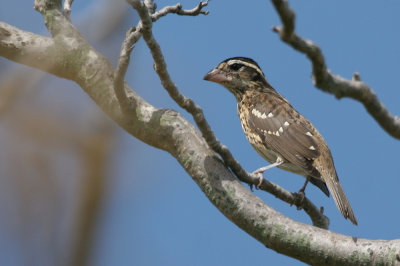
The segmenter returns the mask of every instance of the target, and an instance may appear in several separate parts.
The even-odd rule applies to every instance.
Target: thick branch
[[[299,36],[294,32],[295,28],[295,15],[293,11],[289,6],[287,0],[271,0],[283,23],[283,27],[273,27],[273,30],[279,34],[281,39],[297,50],[307,55],[312,64],[313,80],[315,86],[324,91],[334,95],[339,99],[343,97],[348,97],[356,100],[362,103],[369,113],[388,134],[395,138],[400,139],[400,118],[397,116],[393,116],[378,98],[372,89],[365,83],[358,79],[348,80],[338,75],[335,75],[328,70],[326,66],[325,60],[320,48],[314,43]]]
[[[0,55],[10,60],[20,63],[57,75],[55,72],[60,71],[60,69],[55,69],[52,67],[58,64],[59,60],[58,56],[59,52],[57,50],[53,39],[45,37],[21,30],[3,22],[0,22]]]
[[[167,70],[166,64],[160,48],[152,33],[152,21],[149,12],[146,7],[142,2],[133,0],[129,2],[138,12],[141,18],[142,26],[141,30],[144,38],[153,56],[155,69],[160,78],[162,84],[174,101],[192,115],[203,136],[211,148],[221,155],[226,164],[229,166],[240,180],[252,186],[259,184],[259,177],[245,171],[226,146],[220,143],[206,120],[202,109],[190,99],[181,94],[175,84],[171,79]],[[300,197],[296,194],[291,193],[276,185],[264,179],[259,189],[269,192],[278,198],[290,204],[295,204],[298,209],[304,209],[311,219],[314,225],[327,229],[329,225],[329,219],[325,216],[318,209],[309,199]]]
[[[272,209],[240,184],[215,153],[206,143],[196,128],[175,111],[155,108],[141,98],[126,85],[124,85],[133,108],[131,115],[127,116],[122,112],[114,90],[114,69],[108,61],[87,44],[85,40],[77,33],[71,36],[69,22],[61,13],[54,12],[49,15],[49,23],[63,24],[67,25],[48,25],[59,29],[58,35],[69,34],[69,41],[55,43],[61,56],[57,57],[60,77],[69,78],[78,83],[97,104],[107,114],[130,134],[148,144],[166,151],[173,155],[198,185],[209,199],[226,217],[266,246],[277,251],[310,264],[328,265],[398,264],[396,257],[400,252],[400,240],[383,241],[360,239],[335,233],[293,221]],[[50,16],[63,16],[54,19]]]

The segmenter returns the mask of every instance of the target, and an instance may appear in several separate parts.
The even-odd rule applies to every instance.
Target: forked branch
[[[271,0],[274,6],[279,15],[283,25],[282,27],[273,26],[273,31],[279,33],[281,39],[296,50],[304,54],[310,59],[312,66],[313,81],[315,86],[323,91],[327,92],[334,95],[339,99],[345,97],[351,98],[362,103],[368,112],[386,132],[396,139],[400,139],[400,118],[392,114],[378,98],[373,90],[365,83],[360,80],[358,73],[355,75],[359,77],[348,80],[338,75],[333,74],[326,66],[325,59],[320,48],[314,42],[307,40],[296,34],[295,29],[295,12],[290,8],[287,0]]]

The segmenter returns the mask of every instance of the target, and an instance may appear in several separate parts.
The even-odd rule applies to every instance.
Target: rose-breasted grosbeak
[[[357,225],[357,220],[339,181],[334,165],[331,153],[323,138],[314,126],[304,117],[293,108],[291,104],[268,83],[262,71],[256,62],[250,58],[240,57],[233,57],[225,60],[205,75],[204,79],[218,83],[224,86],[237,98],[237,108],[243,130],[248,140],[259,154],[272,164],[254,171],[262,175],[265,170],[276,166],[280,168],[306,177],[306,181],[301,190],[303,193],[308,181],[317,186],[328,196],[330,191],[337,206],[344,217],[349,219],[353,224]]]

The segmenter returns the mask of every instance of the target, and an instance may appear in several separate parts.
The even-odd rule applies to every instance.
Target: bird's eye
[[[229,67],[231,70],[238,71],[243,65],[244,64],[235,63],[229,66]]]
[[[252,81],[260,81],[261,79],[261,75],[259,73],[255,73],[252,78]]]

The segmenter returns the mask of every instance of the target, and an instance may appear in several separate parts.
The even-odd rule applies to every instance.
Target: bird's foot
[[[305,194],[304,189],[300,189],[297,193],[292,193],[294,194],[296,198],[295,199],[295,205],[297,206],[297,210],[301,210],[302,208],[301,206],[305,198]]]
[[[304,190],[300,190],[296,193],[299,197],[300,201],[298,202],[302,203],[305,198],[305,194]]]
[[[264,179],[263,174],[264,173],[260,173],[258,174],[259,176],[259,183],[257,184],[257,188],[261,188],[259,187],[261,186]]]
[[[259,189],[264,179],[263,177],[263,173],[269,169],[280,165],[284,162],[282,158],[280,157],[278,157],[275,163],[269,165],[264,167],[262,167],[258,169],[253,172],[253,175],[255,175],[259,176],[259,182],[257,186],[255,186]]]
[[[249,184],[249,189],[250,187],[251,192],[254,192],[253,186],[255,186],[253,184]]]
[[[262,183],[264,179],[263,174],[264,170],[261,168],[257,170],[252,173],[254,175],[258,177],[259,181],[257,185],[256,186],[257,189],[259,189],[262,184]]]

